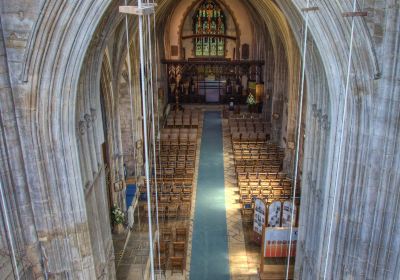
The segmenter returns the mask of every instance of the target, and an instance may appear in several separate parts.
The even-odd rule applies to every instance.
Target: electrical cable
[[[11,223],[9,218],[8,211],[6,205],[5,193],[4,192],[2,183],[0,180],[0,189],[1,203],[3,215],[5,222],[7,237],[10,248],[11,254],[14,273],[14,276],[16,276],[16,279],[19,280],[20,278],[18,267],[18,263],[16,257],[16,251],[14,247],[13,237],[11,233]]]
[[[146,94],[145,71],[144,51],[143,24],[143,16],[139,14],[139,38],[140,60],[141,86],[142,86],[142,97],[143,119],[143,134],[145,150],[145,173],[146,181],[147,199],[148,215],[149,231],[148,229],[149,239],[150,259],[151,279],[154,280],[155,279],[154,274],[154,268],[153,245],[152,229],[151,206],[151,195],[150,188],[149,160],[148,137],[147,130],[148,132],[147,123],[147,101]],[[142,0],[138,0],[138,9],[142,8]]]
[[[154,177],[155,189],[156,221],[157,237],[156,235],[158,247],[158,258],[159,268],[161,268],[161,254],[160,249],[159,226],[159,217],[158,212],[159,214],[158,197],[158,188],[157,171],[156,148],[156,137],[155,128],[154,105],[154,87],[153,74],[152,67],[150,67],[149,71],[150,79],[150,102],[151,106],[152,128],[152,133],[153,155],[153,163]],[[151,28],[151,19],[149,15],[147,18],[148,37],[149,55],[149,65],[151,66],[153,65],[152,47]]]

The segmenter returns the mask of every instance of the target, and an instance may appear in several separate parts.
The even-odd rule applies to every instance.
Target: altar
[[[225,88],[226,86],[226,82],[224,81],[206,80],[204,81],[198,81],[197,83],[198,89],[198,93],[200,96],[204,96],[204,99],[206,103],[218,103],[221,101],[221,97],[224,93]]]

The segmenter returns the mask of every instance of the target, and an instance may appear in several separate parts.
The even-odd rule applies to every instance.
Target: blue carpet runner
[[[229,266],[228,245],[225,200],[223,150],[222,127],[221,116],[221,112],[205,112],[202,139],[197,187],[194,224],[193,232],[191,265],[190,276],[190,280],[221,280],[230,279]]]

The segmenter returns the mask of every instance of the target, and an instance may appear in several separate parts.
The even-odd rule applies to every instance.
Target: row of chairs
[[[198,133],[198,129],[196,128],[164,128],[161,130],[161,134],[196,134]]]
[[[282,172],[275,173],[259,172],[239,172],[238,174],[237,172],[237,177],[238,181],[243,180],[249,179],[250,180],[263,180],[280,181],[284,179],[290,180],[288,179],[287,178],[287,174]]]
[[[244,113],[236,114],[232,112],[229,112],[229,120],[246,121],[254,119],[259,120],[259,119],[263,119],[263,115],[259,113],[250,113],[246,112]]]
[[[190,216],[190,211],[191,207],[190,203],[186,202],[180,202],[176,203],[159,203],[158,208],[158,214],[159,218],[163,221],[166,219],[182,219],[189,218]]]
[[[286,179],[282,182],[275,182],[267,184],[264,184],[260,182],[251,182],[247,184],[247,182],[239,182],[239,200],[242,205],[248,207],[249,203],[253,208],[254,204],[253,203],[256,198],[261,199],[268,203],[277,200],[285,200],[290,198],[292,193],[292,186],[289,180]]]
[[[169,142],[164,142],[166,143],[161,143],[156,149],[157,152],[161,152],[180,151],[194,151],[194,153],[195,153],[197,149],[196,144],[188,143],[184,143],[180,144]]]
[[[262,133],[260,138],[259,132],[254,132],[257,127],[261,130],[261,124],[263,129],[270,130],[269,124],[263,124],[262,122],[237,121],[230,120],[231,135],[233,152],[235,164],[235,170],[237,174],[239,194],[239,201],[242,205],[242,209],[243,221],[247,217],[252,220],[253,211],[246,208],[253,208],[255,199],[259,198],[269,203],[276,200],[281,200],[290,198],[291,194],[291,180],[287,179],[287,175],[281,172],[283,163],[284,153],[282,149],[276,144],[269,142],[269,133]],[[248,130],[254,130],[253,132],[248,132]],[[251,217],[246,215],[251,213]]]
[[[193,174],[194,176],[195,168],[193,167],[184,167],[180,168],[176,167],[165,167],[163,168],[158,168],[158,173],[157,173],[159,176],[162,175],[162,177],[167,178],[190,178],[192,179]]]
[[[283,201],[291,198],[291,192],[289,191],[275,191],[271,192],[267,191],[259,190],[254,192],[250,191],[246,192],[243,191],[240,195],[240,197],[239,202],[243,205],[248,205],[250,202],[253,207],[253,203],[255,199],[259,199],[263,200],[267,203],[270,203],[277,200]]]
[[[186,168],[194,168],[195,164],[195,161],[193,160],[175,160],[171,161],[161,161],[161,166],[163,166],[165,168],[175,168],[179,169]],[[164,171],[160,169],[158,169],[161,171]]]
[[[161,192],[158,194],[159,200],[159,201],[164,203],[177,202],[187,202],[191,203],[192,188],[182,188],[182,189],[180,192],[177,192],[173,193],[172,191],[168,192]]]
[[[246,153],[236,152],[235,151],[234,156],[237,161],[242,160],[269,160],[273,161],[278,159],[282,160],[283,159],[283,155],[275,154],[277,153]]]
[[[178,127],[193,128],[197,128],[199,125],[199,119],[197,118],[191,118],[193,119],[187,118],[168,118],[167,121],[167,127]]]
[[[166,225],[170,225],[178,222],[182,222],[186,223],[190,217],[193,186],[193,179],[195,170],[198,130],[191,127],[198,127],[198,112],[172,112],[167,121],[167,128],[163,129],[160,138],[159,146],[156,151],[160,157],[161,164],[157,169],[158,191],[158,214],[161,224]],[[172,226],[160,229],[160,244],[156,246],[155,250],[160,252],[160,258],[155,257],[155,268],[163,273],[168,269],[173,273],[178,272],[183,273],[185,266],[187,243],[187,227],[180,228]],[[154,188],[155,180],[153,179],[150,183]],[[155,194],[153,190],[152,194],[153,198],[152,201],[155,201]]]
[[[167,186],[163,186],[160,190],[164,197],[167,198],[173,195],[188,194],[192,195],[192,185],[183,185],[179,186],[170,186],[172,187]]]
[[[270,139],[270,134],[266,132],[233,132],[231,135],[232,142],[233,141],[248,141],[259,142],[263,142]]]
[[[160,157],[177,156],[184,156],[195,157],[196,155],[196,150],[171,150],[169,151],[163,151],[159,152]]]
[[[261,159],[243,158],[238,158],[240,159],[235,159],[235,164],[238,166],[266,166],[264,167],[273,166],[278,166],[280,170],[280,168],[282,165],[282,159],[278,158],[268,159]]]
[[[275,158],[273,157],[266,156],[266,158],[258,158],[261,156],[254,155],[253,159],[252,156],[246,156],[248,155],[242,156],[243,155],[239,156],[237,157],[239,158],[234,157],[235,164],[238,166],[259,166],[276,165],[281,166],[283,163],[283,158],[281,158],[277,154]]]
[[[156,269],[161,271],[165,275],[165,270],[170,269],[172,275],[177,272],[183,273],[185,266],[186,255],[187,245],[187,230],[184,226],[184,228],[175,228],[175,238],[173,238],[173,230],[170,228],[162,228],[160,231],[160,245],[156,244],[155,253],[161,252],[160,253],[160,258],[155,254],[155,265]]]
[[[190,199],[181,199],[185,196],[175,195],[171,195],[171,199],[166,203],[164,199],[160,199],[165,197],[163,195],[159,195],[159,200],[156,206],[155,200],[156,202],[156,197],[152,194],[151,212],[154,216],[158,207],[158,213],[159,219],[162,215],[163,222],[165,218],[183,218],[188,216],[188,212],[190,215],[191,203]],[[145,215],[141,216],[145,219],[149,218],[148,217],[147,205],[145,205],[142,210]],[[168,208],[171,215],[166,216],[168,213]]]
[[[254,165],[238,165],[235,167],[236,173],[250,172],[254,172],[273,173],[279,173],[281,169],[281,166],[272,166]]]
[[[158,172],[157,175],[157,182],[160,187],[161,185],[168,186],[180,186],[186,183],[186,182],[190,182],[190,184],[193,184],[193,178],[190,176],[186,176],[176,177],[178,176],[172,177],[164,177],[159,175],[162,173]],[[152,185],[156,184],[155,183],[155,179],[152,179],[151,182]]]
[[[281,148],[276,145],[275,143],[268,141],[261,141],[257,142],[251,141],[233,141],[232,144],[233,149],[237,149],[241,148],[245,149],[246,148],[250,149],[265,148],[272,149],[276,149],[280,150]]]
[[[152,192],[151,197],[152,205],[152,209],[155,209],[156,207],[155,201],[157,201],[157,196],[158,198],[158,202],[160,203],[164,203],[169,204],[174,203],[179,205],[185,203],[189,203],[191,204],[192,193],[183,193],[179,194],[163,193],[159,192],[156,197],[156,192]],[[143,193],[141,196],[144,198],[147,198],[147,194]]]
[[[157,143],[156,149],[157,151],[162,150],[160,151],[165,150],[167,151],[172,150],[196,150],[197,146],[197,141],[186,141],[186,143],[183,141],[179,141],[179,143],[178,143],[175,141],[171,141],[167,140],[169,141],[162,141]]]
[[[157,183],[158,187],[162,187],[166,188],[173,187],[191,187],[193,183],[193,180],[190,178],[170,178],[158,177],[157,179]],[[150,184],[151,186],[155,186],[156,181],[155,178],[151,178],[150,180]],[[147,181],[145,179],[145,185]]]
[[[229,121],[229,127],[249,127],[256,126],[260,127],[261,126],[267,129],[271,128],[271,124],[267,122],[263,121],[259,119],[234,119],[230,118]]]
[[[160,138],[162,142],[166,141],[175,142],[179,141],[179,143],[189,142],[193,142],[197,141],[197,132],[195,135],[194,133],[188,134],[169,134],[163,133]]]
[[[262,146],[255,144],[253,147],[253,145],[249,147],[244,147],[238,146],[236,145],[232,148],[234,152],[249,153],[282,153],[283,155],[283,149],[278,148],[274,146]]]
[[[180,118],[178,117],[185,118],[191,118],[195,117],[199,118],[200,116],[200,111],[196,109],[191,109],[193,110],[174,111],[171,111],[168,117],[173,118]]]
[[[256,132],[266,132],[271,130],[262,124],[255,125],[257,124],[251,125],[250,124],[247,126],[230,126],[230,130],[231,134],[237,132],[243,133]]]
[[[171,155],[160,156],[160,160],[161,162],[174,161],[191,161],[195,162],[195,156],[187,155],[188,154],[180,155],[173,154]]]
[[[186,227],[180,227],[182,226],[176,227],[166,226],[161,228],[160,229],[160,238],[161,240],[166,242],[177,241],[187,241],[188,233],[188,231]]]
[[[256,185],[254,184],[267,185],[278,186],[289,185],[292,183],[291,179],[287,178],[265,178],[264,176],[264,178],[260,176],[259,178],[244,178],[239,175],[238,176],[238,184],[242,183],[243,184],[247,184],[252,185],[250,184]]]
[[[281,168],[279,167],[281,166],[271,166],[253,165],[236,165],[235,169],[236,173],[251,172],[259,172],[271,174],[276,173],[274,174],[280,173]]]

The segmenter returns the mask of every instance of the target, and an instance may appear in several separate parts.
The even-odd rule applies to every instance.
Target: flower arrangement
[[[249,106],[254,105],[256,104],[256,100],[253,95],[254,94],[250,93],[249,94],[247,98],[247,103]]]
[[[122,224],[124,223],[125,219],[125,215],[124,213],[118,206],[114,205],[111,212],[112,216],[112,221],[115,225]]]

